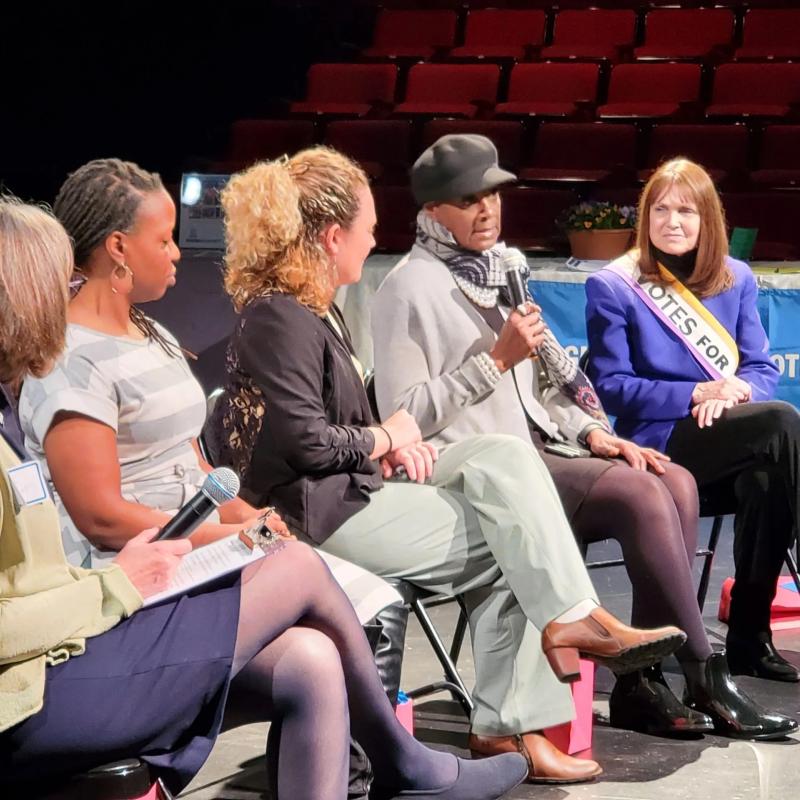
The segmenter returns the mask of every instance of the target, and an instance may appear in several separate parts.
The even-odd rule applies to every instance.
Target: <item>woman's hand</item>
[[[263,519],[263,523],[270,532],[283,539],[296,539],[297,537],[291,532],[286,524],[273,507],[266,507],[256,511],[247,519],[243,521],[243,529],[248,530],[258,524]]]
[[[224,524],[238,524],[245,525],[254,523],[256,518],[266,509],[258,510],[241,498],[236,497],[218,506],[218,511],[220,522]]]
[[[541,318],[541,307],[529,302],[525,305],[529,313],[523,315],[515,310],[507,318],[493,348],[489,354],[495,362],[501,374],[533,354],[543,341],[547,327]]]
[[[265,521],[266,527],[273,533],[282,539],[295,539],[297,538],[290,530],[279,514],[273,508],[266,508],[259,511],[259,515],[268,512]]]
[[[398,469],[402,467],[410,480],[422,484],[432,475],[434,462],[438,459],[438,453],[435,446],[427,442],[420,442],[416,444],[396,449],[380,459],[383,478],[387,479],[395,475]]]
[[[670,462],[669,456],[651,448],[643,448],[633,442],[617,437],[601,429],[594,429],[586,436],[586,441],[594,455],[611,458],[622,457],[635,469],[645,471],[649,468],[656,474],[660,475],[666,472],[661,462]]]
[[[146,598],[166,589],[182,559],[192,548],[192,542],[187,538],[183,538],[153,542],[152,539],[158,534],[159,528],[147,528],[127,542],[114,560],[124,572],[142,597]]]
[[[692,402],[695,406],[708,400],[732,400],[734,405],[740,403],[747,402],[751,399],[752,391],[751,385],[736,376],[732,376],[727,378],[718,380],[698,383],[692,393]]]
[[[422,435],[416,420],[405,410],[401,409],[390,416],[382,425],[391,438],[391,446],[393,451],[399,450],[411,445],[418,444],[422,439]]]
[[[692,416],[697,420],[699,428],[710,427],[715,420],[719,418],[725,409],[730,408],[737,404],[733,399],[707,399],[694,406],[691,411]]]

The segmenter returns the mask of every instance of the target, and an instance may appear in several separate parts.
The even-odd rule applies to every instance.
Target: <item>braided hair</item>
[[[145,170],[133,163],[113,158],[90,161],[70,174],[59,190],[53,208],[56,216],[65,228],[73,243],[76,274],[78,278],[85,276],[85,270],[92,253],[115,231],[128,232],[133,228],[139,208],[146,194],[165,189],[160,176]],[[158,330],[152,320],[137,307],[131,304],[130,321],[148,338],[157,342],[168,355],[175,357],[180,353]],[[181,348],[184,353],[194,356]]]

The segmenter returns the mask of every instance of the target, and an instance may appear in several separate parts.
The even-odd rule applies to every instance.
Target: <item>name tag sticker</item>
[[[7,470],[7,473],[12,485],[16,501],[20,507],[38,504],[48,499],[48,492],[40,464],[34,461],[28,461]]]

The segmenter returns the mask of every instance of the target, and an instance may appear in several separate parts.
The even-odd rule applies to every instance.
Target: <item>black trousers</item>
[[[735,586],[732,594],[728,636],[741,639],[768,632],[770,608],[787,549],[796,535],[800,510],[800,413],[790,404],[776,401],[743,404],[729,409],[709,428],[700,429],[692,416],[677,423],[666,448],[667,455],[691,472],[697,481],[701,496],[713,496],[715,504],[720,502],[719,514],[735,510],[734,539]]]

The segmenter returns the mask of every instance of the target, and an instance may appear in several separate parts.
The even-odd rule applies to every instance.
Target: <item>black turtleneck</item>
[[[653,251],[656,259],[683,283],[691,276],[695,268],[697,253],[696,248],[681,255],[668,254],[653,246]]]

